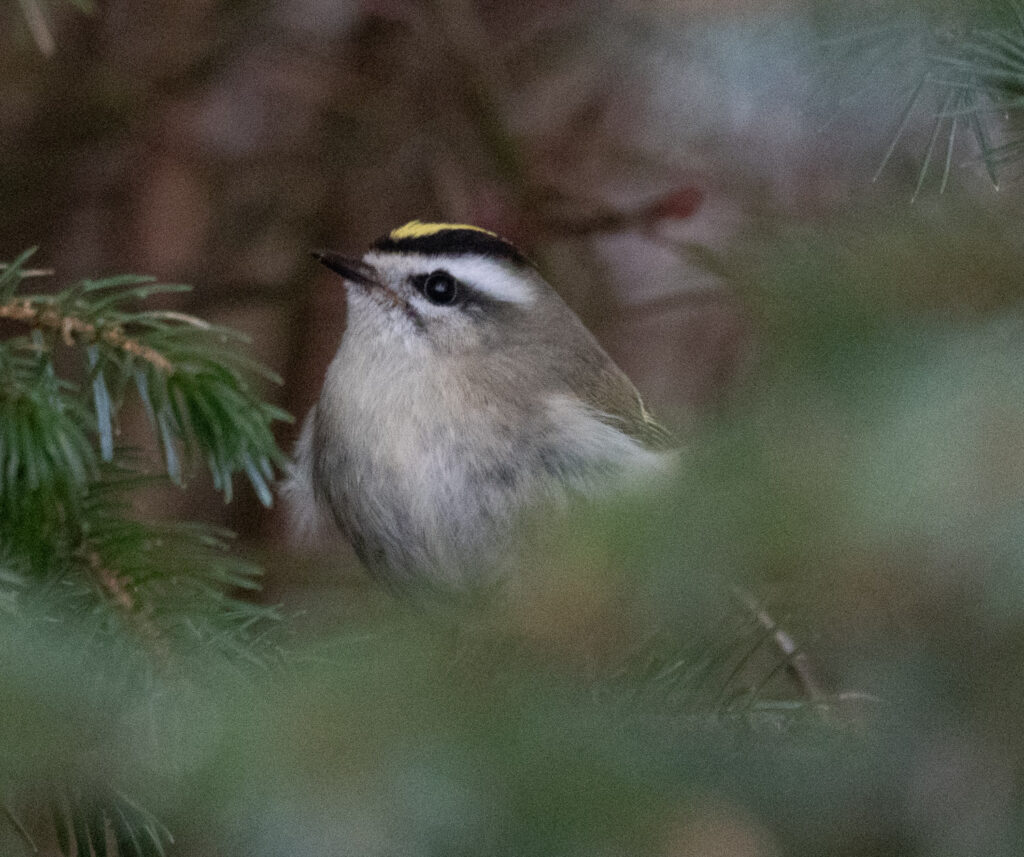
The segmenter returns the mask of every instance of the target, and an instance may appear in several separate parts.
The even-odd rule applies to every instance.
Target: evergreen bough
[[[229,553],[231,532],[195,522],[144,523],[131,515],[130,492],[138,486],[165,479],[180,485],[201,461],[226,501],[232,498],[234,476],[243,474],[265,506],[271,503],[270,483],[284,458],[272,435],[272,424],[288,414],[262,400],[255,384],[275,377],[239,353],[240,335],[178,312],[145,308],[147,298],[189,288],[134,275],[84,280],[55,293],[35,292],[30,286],[50,279],[50,272],[27,269],[30,250],[0,270],[0,317],[5,335],[0,341],[0,602],[10,651],[56,632],[66,659],[80,655],[62,648],[68,640],[85,641],[83,648],[124,670],[117,681],[129,700],[153,693],[155,672],[197,679],[194,662],[184,671],[185,660],[212,652],[234,670],[265,663],[275,652],[265,633],[274,612],[232,594],[257,587],[258,567]],[[170,835],[150,813],[115,786],[119,778],[108,773],[87,787],[73,779],[42,785],[52,806],[57,841],[65,854],[160,855]],[[119,444],[119,417],[132,399],[142,403],[161,452],[159,473],[148,473],[142,455]],[[19,814],[26,779],[12,774],[0,788],[8,821],[36,848]],[[109,709],[114,714],[127,708],[123,698]]]

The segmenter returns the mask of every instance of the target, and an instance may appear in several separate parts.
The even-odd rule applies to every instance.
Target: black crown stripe
[[[480,255],[506,259],[521,265],[528,264],[527,260],[514,245],[498,237],[482,231],[470,229],[447,229],[427,235],[395,239],[388,235],[383,236],[372,245],[373,250],[387,252],[410,253],[419,253],[427,255]]]

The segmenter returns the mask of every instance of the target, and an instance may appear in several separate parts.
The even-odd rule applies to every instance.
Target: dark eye
[[[425,297],[433,303],[439,305],[450,305],[456,302],[459,296],[459,287],[457,281],[446,271],[440,270],[432,273],[426,277],[422,284],[422,291]]]

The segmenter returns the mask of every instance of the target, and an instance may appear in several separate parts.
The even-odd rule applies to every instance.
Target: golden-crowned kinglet
[[[636,389],[569,308],[514,246],[491,232],[474,226],[413,221],[378,240],[360,260],[325,251],[313,255],[347,282],[347,326],[338,351],[328,369],[320,398],[304,422],[286,492],[299,531],[321,526],[340,529],[372,573],[394,583],[421,581],[459,586],[481,580],[508,563],[513,523],[524,509],[539,502],[563,503],[570,496],[601,493],[613,478],[643,469],[662,469],[672,438],[648,414]]]

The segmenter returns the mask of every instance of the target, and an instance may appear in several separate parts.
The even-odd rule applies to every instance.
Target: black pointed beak
[[[378,281],[376,271],[370,266],[358,259],[352,259],[330,250],[321,250],[319,251],[311,251],[311,256],[325,266],[351,282],[363,285],[375,285]]]

